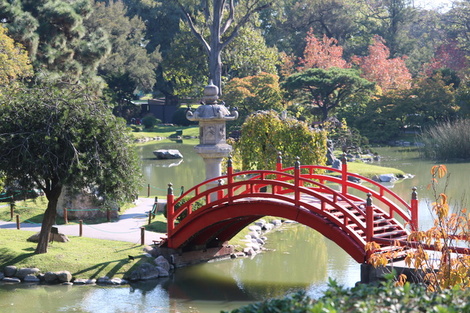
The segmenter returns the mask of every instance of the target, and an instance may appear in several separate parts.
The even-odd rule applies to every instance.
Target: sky
[[[414,0],[416,6],[421,6],[428,9],[433,9],[438,8],[441,6],[443,6],[448,9],[450,8],[450,3],[451,5],[452,0]]]

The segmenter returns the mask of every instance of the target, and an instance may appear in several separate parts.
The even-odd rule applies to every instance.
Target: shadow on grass
[[[34,253],[26,253],[18,255],[12,254],[10,250],[5,248],[0,248],[0,264],[2,264],[5,266],[12,265],[20,262],[34,255]],[[28,250],[30,249],[26,249],[24,250]]]
[[[113,261],[100,263],[72,274],[73,276],[77,276],[81,274],[86,274],[85,276],[91,279],[96,279],[103,276],[103,272],[106,268],[114,263],[116,264],[104,275],[110,277],[114,277],[118,273],[119,273],[123,266],[127,265],[128,263],[133,262],[133,266],[126,272],[131,272],[139,266],[143,261],[144,256],[134,256],[134,260],[131,260],[128,258],[121,259]],[[123,276],[126,276],[125,273],[123,273]]]

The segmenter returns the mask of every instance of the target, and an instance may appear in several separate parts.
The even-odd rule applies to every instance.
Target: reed
[[[470,119],[463,119],[454,121],[441,123],[423,132],[420,139],[425,144],[422,150],[424,157],[439,160],[463,160],[470,159]]]

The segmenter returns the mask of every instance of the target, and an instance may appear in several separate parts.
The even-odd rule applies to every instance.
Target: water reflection
[[[201,182],[205,179],[205,168],[204,163],[201,157],[194,152],[194,145],[182,144],[171,142],[158,143],[154,144],[136,147],[138,153],[141,157],[142,163],[142,168],[144,184],[139,194],[141,196],[148,196],[148,184],[151,188],[150,196],[154,196],[158,195],[162,196],[166,195],[168,183],[172,183],[175,188],[179,188],[183,186],[187,189]],[[184,160],[157,160],[152,152],[158,149],[178,149],[184,156]]]

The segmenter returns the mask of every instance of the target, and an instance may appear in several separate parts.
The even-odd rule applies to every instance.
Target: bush
[[[468,131],[470,128],[470,119],[464,119],[450,122],[441,123],[431,128],[430,128],[421,135],[421,140],[424,144],[422,151],[425,157],[433,159],[445,160],[454,159],[470,159],[470,132]]]
[[[172,117],[172,120],[173,124],[174,124],[182,126],[187,126],[195,124],[197,124],[197,122],[192,122],[187,119],[186,116],[187,109],[185,108],[178,108],[180,109],[176,110]]]
[[[435,293],[427,292],[425,285],[412,285],[408,283],[397,287],[393,283],[392,277],[389,276],[387,281],[377,285],[360,284],[350,290],[337,285],[336,281],[330,281],[329,286],[323,297],[317,300],[310,299],[303,290],[282,299],[272,299],[250,305],[231,311],[233,313],[256,313],[260,312],[267,313],[281,312],[286,313],[310,312],[327,313],[346,312],[350,313],[371,312],[470,312],[470,304],[467,300],[470,296],[470,291],[453,289]]]
[[[183,198],[173,206],[175,211],[181,206],[188,201],[192,199],[192,197],[191,196],[187,196]],[[204,199],[199,199],[192,204],[192,210],[193,212],[197,210],[198,208],[202,207],[205,203],[206,202],[202,200]],[[180,222],[187,216],[187,212],[185,211],[180,215],[178,216],[177,221]],[[165,218],[167,218],[167,206],[165,203],[163,215],[164,213]]]
[[[143,124],[145,129],[149,129],[152,128],[159,123],[162,121],[156,118],[152,115],[146,115],[142,120],[142,124]]]

